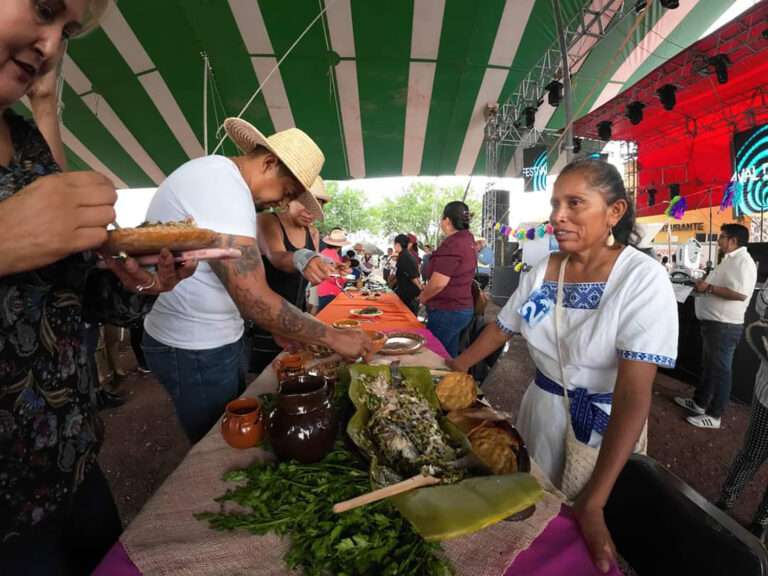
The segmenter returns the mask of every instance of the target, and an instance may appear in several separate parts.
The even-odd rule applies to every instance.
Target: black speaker
[[[517,288],[520,278],[520,272],[516,272],[512,265],[500,266],[496,265],[493,270],[491,284],[491,296],[493,301],[499,306],[503,306],[514,292]]]

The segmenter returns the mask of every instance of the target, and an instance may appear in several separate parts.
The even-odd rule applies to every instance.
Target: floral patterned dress
[[[95,462],[102,439],[102,424],[96,412],[94,390],[97,380],[92,350],[86,349],[87,320],[123,324],[136,320],[150,302],[123,291],[112,275],[94,269],[95,256],[91,251],[73,255],[38,270],[0,277],[0,543],[11,542],[14,535],[21,534],[44,519],[65,511],[79,485]],[[10,127],[15,153],[9,166],[0,168],[0,203],[40,177],[60,171],[35,124],[7,110],[4,116]]]

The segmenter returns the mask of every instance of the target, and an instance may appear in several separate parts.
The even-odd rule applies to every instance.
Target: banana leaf
[[[543,491],[537,482],[530,474],[517,473],[506,475],[474,476],[455,483],[423,488],[390,498],[390,502],[409,520],[419,534],[429,541],[440,541],[472,533],[522,511],[539,501]],[[400,480],[387,476],[366,433],[366,429],[370,414],[364,400],[365,390],[358,377],[363,374],[374,376],[381,374],[391,380],[388,366],[372,366],[356,364],[349,367],[351,379],[348,395],[357,409],[346,427],[348,435],[357,446],[371,460],[371,477],[374,487]],[[420,394],[437,412],[441,409],[428,368],[402,367],[400,371],[405,385]],[[441,427],[460,445],[468,450],[470,445],[465,435],[445,418],[439,418]]]

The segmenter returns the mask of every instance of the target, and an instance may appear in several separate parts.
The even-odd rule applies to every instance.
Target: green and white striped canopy
[[[329,10],[310,27],[242,116],[267,133],[296,126],[311,134],[327,155],[323,176],[334,179],[386,176],[484,173],[484,110],[488,102],[504,102],[555,39],[553,0],[120,0],[108,13],[100,29],[71,43],[64,67],[64,137],[72,169],[97,169],[112,177],[120,187],[154,186],[183,162],[216,148],[218,126],[225,116],[237,115],[282,57],[325,6]],[[632,17],[615,27],[580,64],[574,78],[575,108],[584,115],[699,38],[733,2],[729,0],[681,0],[677,10],[665,10],[651,0],[641,25],[632,30]],[[563,112],[544,105],[537,114],[537,125],[558,129],[563,123]],[[559,0],[567,22],[587,6],[599,7],[604,0]],[[205,74],[203,54],[209,58],[211,73]],[[226,144],[223,153],[234,153],[232,144]]]

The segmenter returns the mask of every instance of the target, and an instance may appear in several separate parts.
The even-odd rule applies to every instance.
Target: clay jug
[[[242,449],[254,447],[261,443],[264,433],[264,425],[260,401],[255,398],[241,398],[228,403],[225,409],[225,413],[221,422],[221,433],[227,443],[234,448]]]

